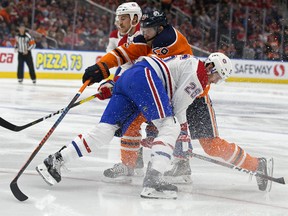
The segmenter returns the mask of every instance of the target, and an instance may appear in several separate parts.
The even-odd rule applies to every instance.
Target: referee
[[[26,30],[24,25],[22,22],[19,27],[19,33],[16,37],[16,39],[15,50],[18,51],[18,63],[17,74],[18,82],[21,83],[23,82],[24,74],[24,63],[25,61],[29,69],[30,78],[32,79],[33,84],[36,84],[36,76],[32,57],[31,50],[36,47],[36,44],[34,40],[31,36]]]

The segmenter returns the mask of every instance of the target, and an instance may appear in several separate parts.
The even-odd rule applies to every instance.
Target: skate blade
[[[267,162],[267,175],[273,177],[274,164],[274,160],[273,158],[269,158]],[[266,192],[270,192],[272,188],[272,181],[268,180],[266,191]]]
[[[172,184],[192,184],[192,179],[190,175],[185,175],[181,176],[164,176],[164,179],[168,182]]]
[[[161,192],[157,191],[153,188],[150,188],[144,187],[140,195],[142,197],[140,198],[157,199],[177,199],[177,192],[173,191],[165,191]]]
[[[102,179],[103,182],[110,183],[118,183],[127,184],[132,182],[132,178],[129,176],[121,176],[114,178],[107,177],[103,176]]]
[[[48,185],[52,186],[57,183],[55,179],[51,176],[46,167],[44,164],[40,164],[42,165],[38,165],[36,168],[36,170]]]

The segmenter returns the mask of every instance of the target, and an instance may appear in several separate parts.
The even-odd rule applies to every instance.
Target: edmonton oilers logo
[[[284,76],[285,73],[285,69],[284,65],[280,64],[276,64],[274,67],[274,71],[273,71],[275,76],[280,77]]]

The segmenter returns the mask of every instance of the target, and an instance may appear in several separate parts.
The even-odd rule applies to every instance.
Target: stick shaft
[[[5,128],[13,131],[18,132],[22,130],[32,126],[54,116],[55,115],[62,113],[65,109],[66,108],[61,108],[63,109],[58,110],[55,112],[43,117],[29,123],[21,126],[18,126],[11,123],[0,117],[0,126],[4,127]],[[91,100],[95,98],[100,96],[100,94],[95,94],[91,96],[77,102],[73,104],[70,108],[70,109],[82,104]]]
[[[87,86],[89,84],[90,80],[87,80],[81,87],[78,92],[73,98],[66,108],[65,108],[63,112],[51,128],[32,153],[26,162],[19,171],[16,176],[12,181],[10,184],[10,188],[13,194],[18,200],[23,201],[29,198],[18,188],[17,182],[19,178],[28,166],[45,143],[51,135],[62,120],[68,112],[75,102],[80,96],[81,94]]]

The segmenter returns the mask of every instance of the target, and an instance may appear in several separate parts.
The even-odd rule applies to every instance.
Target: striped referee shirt
[[[17,51],[21,53],[27,52],[36,47],[36,45],[35,41],[28,32],[25,32],[24,35],[18,34],[16,37],[16,43],[15,48],[19,50]]]

